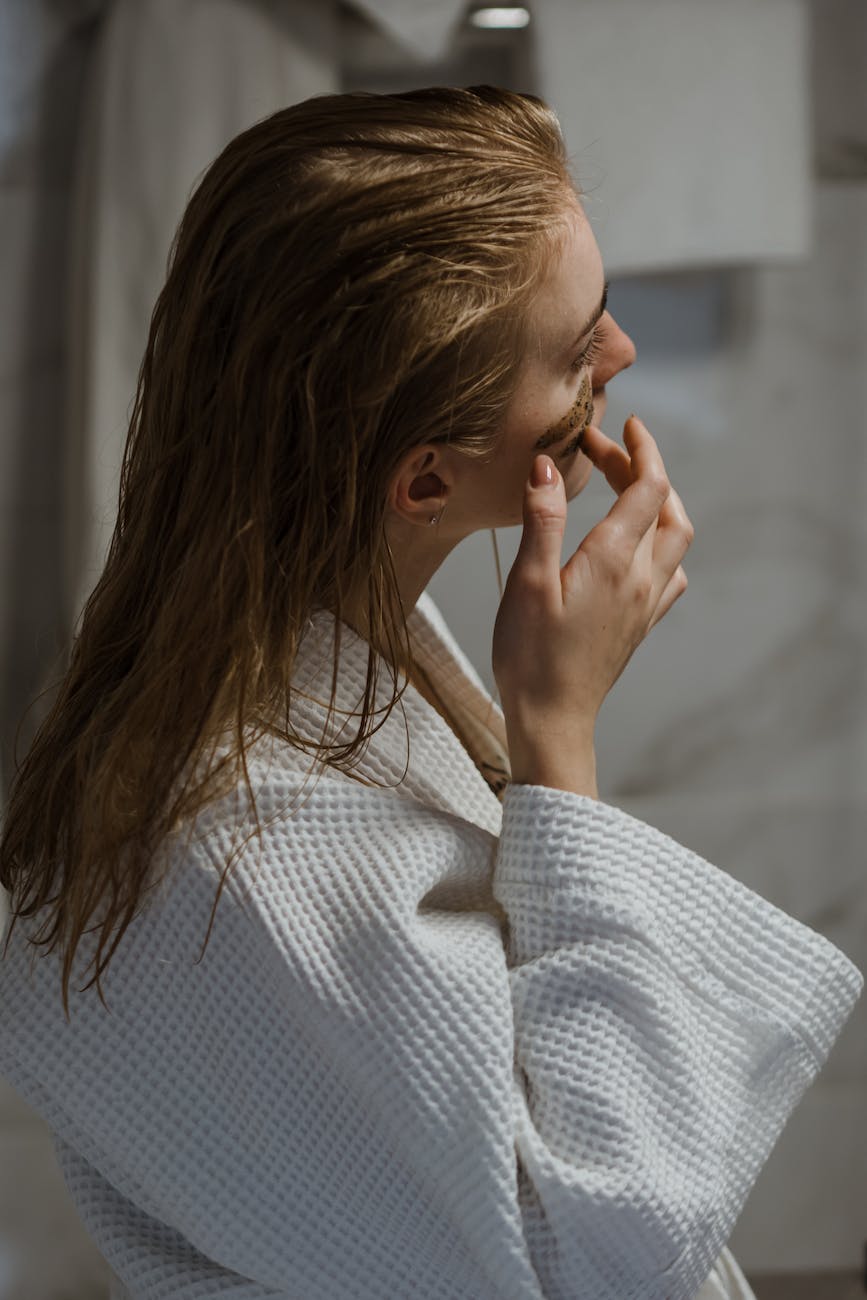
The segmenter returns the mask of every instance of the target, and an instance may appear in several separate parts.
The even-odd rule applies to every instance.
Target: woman
[[[82,1219],[119,1280],[114,1295],[146,1300],[192,1295],[480,1300],[751,1295],[724,1243],[790,1112],[821,1068],[863,985],[859,971],[831,943],[658,831],[597,800],[593,735],[598,708],[637,645],[682,593],[691,526],[647,429],[630,418],[621,447],[599,430],[606,385],[635,355],[607,310],[600,257],[568,171],[556,117],[536,98],[478,87],[316,98],[277,113],[234,139],[206,172],[183,217],[152,322],[124,459],[118,522],[105,571],[88,603],[59,697],[19,771],[4,830],[1,882],[11,891],[13,916],[0,983],[0,1070],[54,1129],[59,1160]],[[522,541],[496,619],[492,660],[503,710],[492,701],[424,589],[446,554],[471,531],[524,522]],[[596,465],[617,493],[613,507],[561,569],[565,508]]]

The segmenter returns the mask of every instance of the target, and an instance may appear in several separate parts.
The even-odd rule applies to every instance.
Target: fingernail
[[[536,488],[552,486],[554,481],[553,470],[553,463],[549,457],[545,456],[539,456],[534,459],[531,474],[531,485]]]

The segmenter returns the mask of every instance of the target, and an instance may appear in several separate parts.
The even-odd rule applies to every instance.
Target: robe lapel
[[[468,744],[464,745],[446,721],[411,683],[385,723],[375,732],[357,769],[361,780],[400,788],[427,805],[455,814],[498,836],[502,819],[502,804],[488,782],[509,771],[504,716],[451,633],[432,599],[424,592],[406,620],[414,654],[439,695],[446,702]],[[330,691],[335,618],[329,611],[317,610],[312,616],[298,654],[293,681],[298,691],[291,708],[293,723],[306,735],[316,738],[322,733]],[[349,625],[341,623],[340,670],[336,702],[341,709],[360,711],[367,669],[368,645]],[[357,719],[340,715],[333,720],[329,734],[345,743],[357,728]],[[383,710],[391,694],[392,675],[388,667],[381,669],[376,698],[377,707]]]

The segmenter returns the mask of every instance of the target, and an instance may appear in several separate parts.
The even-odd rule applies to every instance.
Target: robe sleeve
[[[819,1072],[864,986],[860,972],[829,940],[653,827],[599,801],[545,787],[516,784],[507,791],[494,891],[512,919],[508,961],[516,1045],[516,1146],[521,1164],[520,1201],[526,1238],[546,1295],[567,1297],[571,1278],[582,1278],[581,1295],[685,1300],[694,1295],[729,1236],[756,1179],[794,1108]]]

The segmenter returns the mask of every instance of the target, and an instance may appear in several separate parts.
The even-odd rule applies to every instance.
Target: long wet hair
[[[91,920],[101,914],[93,980],[97,985],[146,890],[155,851],[170,832],[243,776],[252,799],[245,751],[265,731],[297,745],[289,720],[293,663],[309,614],[321,606],[337,615],[329,720],[337,686],[341,612],[346,593],[366,589],[370,636],[383,637],[392,669],[412,670],[411,648],[385,528],[387,484],[408,449],[440,439],[470,457],[490,457],[524,357],[529,305],[560,243],[574,188],[556,115],[538,98],[481,85],[382,95],[365,92],[318,96],[275,113],[234,138],[207,169],[190,198],[169,253],[167,277],[152,314],[122,464],[117,522],[102,575],[85,605],[55,700],[15,776],[0,844],[0,882],[11,893],[11,922],[51,909],[33,944],[61,950],[64,1013],[75,951]],[[343,745],[314,746],[314,761],[350,772],[372,736],[379,656],[372,643],[358,733]],[[218,760],[215,738],[228,730],[233,742]],[[404,691],[396,675],[387,716]]]

